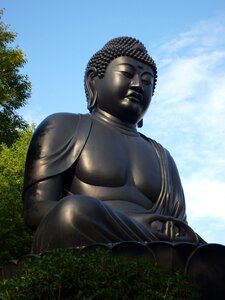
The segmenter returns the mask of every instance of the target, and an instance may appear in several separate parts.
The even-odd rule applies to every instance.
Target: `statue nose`
[[[133,90],[134,88],[134,90],[139,92],[143,92],[143,88],[142,81],[139,75],[137,73],[133,78],[130,85]]]

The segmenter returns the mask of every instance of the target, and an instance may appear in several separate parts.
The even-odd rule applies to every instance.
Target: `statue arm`
[[[63,176],[60,174],[47,179],[45,179],[32,185],[25,191],[23,196],[24,204],[24,215],[26,224],[32,229],[36,229],[40,223],[43,218],[49,213],[52,208],[54,208],[58,201],[62,198],[63,190]]]
[[[170,212],[169,216],[162,216],[163,225],[161,235],[159,232],[160,240],[164,234],[169,241],[177,241],[192,242],[197,243],[203,241],[187,224],[185,199],[183,189],[180,178],[178,170],[174,161],[172,157],[169,152],[167,152],[168,160],[168,183],[170,192],[169,203]]]
[[[57,171],[53,164],[55,151],[60,147],[59,141],[63,144],[57,137],[62,134],[60,127],[62,127],[63,118],[63,114],[55,114],[50,116],[49,116],[38,126],[33,135],[30,142],[26,158],[24,180],[23,199],[25,223],[32,229],[36,229],[41,221],[56,204],[56,202],[61,198],[62,192],[62,175],[57,175]]]
[[[186,207],[184,194],[183,189],[178,170],[174,161],[170,154],[169,155],[169,161],[171,172],[171,185],[172,189],[171,192],[172,212],[171,216],[175,218],[179,219],[186,223],[187,223],[186,214]]]
[[[142,135],[146,139],[149,141],[155,150],[159,160],[161,168],[162,174],[162,179],[163,181],[161,194],[155,206],[154,214],[164,215],[184,221],[186,224],[186,212],[185,199],[181,182],[179,174],[175,163],[173,159],[168,150],[163,147],[162,145],[155,141]]]
[[[179,174],[175,163],[171,155],[166,149],[156,142],[151,140],[158,154],[162,168],[164,182],[163,185],[164,187],[161,196],[158,201],[155,207],[155,212],[152,216],[150,220],[149,224],[152,230],[155,235],[159,240],[180,241],[187,241],[198,242],[199,238],[193,230],[187,225],[186,214],[186,208],[184,195],[182,186]]]
[[[188,224],[186,214],[186,208],[185,199],[181,182],[179,174],[175,163],[172,157],[170,156],[171,160],[172,174],[173,189],[174,197],[174,201],[173,214],[175,218],[178,219],[178,227],[180,227],[179,231],[183,231],[183,233],[187,233],[188,239],[187,237],[187,241],[195,242],[200,243],[206,243],[205,240],[192,230],[192,228],[188,226]],[[174,223],[173,225],[172,223],[172,228],[173,234],[174,236],[174,224],[176,223],[176,219]],[[182,241],[182,236],[178,235],[178,240],[181,238]],[[192,238],[189,241],[188,238]]]
[[[64,176],[65,172],[76,160],[87,138],[90,128],[90,117],[67,113],[59,113],[47,117],[38,127],[35,131],[31,140],[28,151],[25,165],[24,184],[23,194],[25,221],[30,228],[36,229],[40,222],[57,203],[63,196],[64,184]]]

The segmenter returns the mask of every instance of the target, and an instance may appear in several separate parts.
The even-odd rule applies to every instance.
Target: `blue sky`
[[[225,1],[203,0],[122,0],[106,1],[100,0],[72,1],[56,1],[4,0],[0,2],[0,7],[5,8],[3,22],[10,24],[11,29],[18,33],[16,44],[23,49],[28,61],[23,71],[28,74],[33,86],[33,93],[28,104],[20,112],[28,121],[38,123],[49,114],[62,111],[81,113],[87,113],[83,81],[84,71],[89,58],[110,39],[119,36],[134,36],[142,41],[157,64],[159,76],[155,94],[150,107],[144,118],[143,133],[158,141],[168,149],[174,158],[179,170],[185,192],[188,218],[189,224],[208,242],[225,243],[225,73]]]

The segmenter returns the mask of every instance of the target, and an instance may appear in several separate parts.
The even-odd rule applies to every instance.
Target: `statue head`
[[[155,88],[157,76],[157,69],[155,63],[148,53],[145,47],[141,42],[136,39],[129,37],[121,37],[110,40],[101,50],[95,53],[88,63],[86,70],[85,77],[85,90],[87,98],[89,112],[90,111],[91,113],[96,106],[98,99],[97,88],[94,79],[101,81],[105,76],[106,72],[112,64],[114,60],[118,60],[120,57],[126,59],[130,60],[129,63],[138,62],[147,68],[151,69],[151,73],[153,78],[150,97],[153,95]]]

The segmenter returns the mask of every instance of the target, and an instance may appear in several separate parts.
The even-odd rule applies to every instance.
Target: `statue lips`
[[[137,92],[132,91],[126,95],[126,99],[127,98],[132,102],[140,104],[142,104],[143,100],[143,96],[142,94]]]

